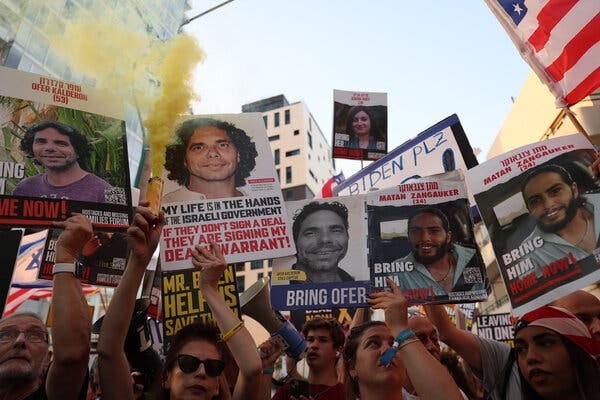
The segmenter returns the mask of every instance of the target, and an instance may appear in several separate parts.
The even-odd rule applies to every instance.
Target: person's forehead
[[[331,335],[330,331],[326,328],[314,328],[316,329],[311,329],[307,331],[307,337],[326,337],[330,339],[331,339]]]
[[[547,335],[561,337],[558,333],[548,328],[539,326],[528,326],[523,328],[517,332],[515,339],[527,341],[533,341],[536,337],[543,336]]]
[[[364,111],[360,110],[362,111],[360,111],[355,114],[355,118],[362,118],[367,117],[368,119],[368,114]]]
[[[577,291],[558,300],[554,303],[555,305],[566,309],[575,314],[582,313],[582,312],[589,313],[600,313],[600,299],[589,293],[580,291]]]
[[[44,325],[40,319],[34,316],[26,314],[22,315],[17,314],[4,319],[0,320],[0,328],[5,328],[9,327],[19,329],[29,329],[35,327],[39,328],[45,331],[46,330]]]
[[[199,143],[211,143],[216,141],[225,140],[229,141],[231,140],[228,134],[225,130],[212,126],[209,126],[196,129],[193,134],[190,138],[188,145]]]
[[[218,349],[215,343],[207,340],[199,339],[192,339],[183,345],[179,351],[179,354],[186,354],[195,356],[201,359],[212,358],[220,358]]]
[[[322,227],[344,225],[342,218],[335,212],[330,210],[319,210],[312,213],[305,218],[301,225],[301,230],[303,230],[312,227]]]
[[[392,337],[391,331],[390,330],[387,326],[383,325],[376,325],[365,330],[361,338],[362,341],[366,340],[371,337],[378,337],[384,339],[388,339]]]
[[[544,191],[557,184],[566,184],[558,173],[549,171],[547,172],[543,172],[535,176],[528,181],[524,188],[525,195],[534,194],[533,192]]]
[[[415,316],[417,317],[412,317],[408,319],[408,325],[416,334],[422,333],[429,334],[436,331],[435,327],[428,318],[419,316]]]
[[[426,213],[421,213],[411,219],[410,227],[443,227],[443,223],[439,216],[428,212],[424,212]]]
[[[43,129],[36,132],[34,137],[37,138],[43,137],[44,138],[51,138],[55,140],[62,140],[66,141],[70,143],[70,137],[67,135],[62,133],[56,129],[52,127],[48,127]]]

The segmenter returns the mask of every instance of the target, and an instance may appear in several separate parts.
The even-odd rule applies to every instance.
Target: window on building
[[[318,179],[317,178],[314,174],[313,171],[309,169],[309,173],[310,175],[315,181],[316,182],[318,183]]]
[[[290,201],[295,200],[294,197],[294,191],[290,189],[285,192],[285,199],[286,201]]]
[[[279,182],[281,182],[280,173],[280,169],[276,169],[276,171],[277,177]]]
[[[300,150],[298,149],[294,149],[296,150],[287,151],[285,155],[287,157],[295,156],[300,154]]]
[[[293,134],[295,135],[293,136],[296,136],[300,134],[300,131],[298,130],[294,130]]]
[[[276,112],[274,115],[274,126],[277,127],[280,125],[280,117],[279,112]]]
[[[274,163],[275,165],[279,165],[280,163],[280,149],[275,149],[274,152]]]
[[[293,167],[289,166],[287,167],[286,168],[286,183],[289,184],[292,182],[292,168]]]
[[[309,116],[309,130],[312,130],[312,120]]]
[[[245,289],[245,276],[238,276],[236,277],[236,281],[237,289],[238,293],[242,293]]]
[[[268,117],[269,116],[265,115],[264,114],[263,119],[265,127],[266,128],[268,128]]]
[[[240,272],[245,270],[245,264],[243,263],[237,263],[236,262],[235,267],[236,272]]]
[[[312,143],[312,136],[310,132],[307,132],[307,138],[308,144],[311,149],[313,148]]]
[[[268,261],[268,267],[271,268],[272,268],[273,262],[272,258],[271,260],[270,258]]]
[[[265,273],[261,272],[257,274],[257,280],[261,280],[264,276],[264,274]]]
[[[287,124],[285,125],[290,124],[290,110],[288,109],[289,110],[285,110],[284,115],[284,123]]]
[[[269,142],[275,141],[280,139],[280,135],[272,135],[274,136],[269,136]]]
[[[261,260],[256,260],[251,262],[251,268],[252,270],[261,269],[263,268],[263,261]]]

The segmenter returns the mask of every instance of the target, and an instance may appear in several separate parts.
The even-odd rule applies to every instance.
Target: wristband
[[[222,335],[221,340],[224,342],[226,342],[234,335],[240,330],[242,329],[244,325],[244,321],[242,320],[234,327],[229,331],[226,333]]]
[[[396,337],[392,345],[384,354],[379,360],[380,364],[387,367],[395,356],[400,345],[409,339],[415,337],[414,331],[412,329],[408,328],[401,331]]]
[[[53,269],[53,275],[58,274],[56,273],[68,272],[72,273],[74,276],[76,268],[75,263],[55,263]]]
[[[272,375],[274,372],[274,368],[272,367],[268,368],[263,368],[263,374],[268,375]]]

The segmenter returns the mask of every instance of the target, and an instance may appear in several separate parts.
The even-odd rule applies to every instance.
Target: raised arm
[[[482,368],[481,349],[478,341],[473,333],[457,328],[455,324],[450,319],[445,310],[444,306],[440,305],[427,305],[423,307],[432,323],[436,326],[441,340],[459,354],[469,365],[476,372],[481,376]]]
[[[63,229],[56,243],[52,302],[53,324],[52,330],[53,346],[53,361],[49,369],[46,384],[46,391],[49,399],[57,399],[77,398],[86,377],[90,349],[91,321],[90,311],[86,300],[83,294],[80,281],[74,276],[75,264],[85,243],[91,239],[93,230],[91,223],[86,217],[80,214],[75,214],[66,220],[52,224],[56,228]]]
[[[234,330],[242,322],[231,310],[218,290],[218,283],[227,265],[219,247],[215,242],[211,243],[212,253],[197,245],[192,254],[193,265],[201,271],[199,279],[199,287],[206,301],[221,332],[228,337],[226,341],[229,348],[240,369],[240,374],[234,391],[233,400],[260,399],[260,388],[262,365],[254,342],[248,330],[242,325],[240,330]],[[228,334],[234,332],[232,336]]]
[[[164,216],[162,212],[157,219],[147,206],[148,202],[140,202],[140,206],[137,207],[133,222],[127,232],[131,252],[127,266],[122,278],[112,298],[102,324],[98,346],[100,382],[103,398],[112,399],[133,399],[134,395],[129,365],[124,350],[124,345],[130,322],[134,310],[137,291],[149,262],[157,246],[164,223]]]
[[[403,361],[412,384],[421,399],[425,400],[444,399],[454,399],[459,400],[463,399],[459,389],[446,368],[432,356],[418,339],[408,339],[398,347],[398,351]],[[369,301],[373,309],[383,309],[385,313],[385,319],[394,336],[408,329],[408,302],[397,285],[388,277],[387,282],[392,290],[371,293]]]

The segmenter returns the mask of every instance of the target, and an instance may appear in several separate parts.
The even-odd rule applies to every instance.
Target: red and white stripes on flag
[[[485,0],[488,5],[499,20],[525,59],[541,80],[545,83],[556,98],[558,106],[563,107],[577,103],[600,87],[600,1],[596,0]]]
[[[52,297],[52,286],[44,288],[27,288],[11,287],[2,317],[5,317],[14,313],[26,300],[37,300]],[[88,285],[82,285],[82,289],[84,296],[87,296],[96,293],[99,289],[96,287]]]
[[[315,195],[315,198],[328,198],[333,197],[333,187],[339,184],[345,180],[345,177],[343,171],[339,174],[331,177],[323,186],[320,192]]]

